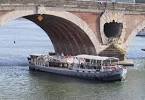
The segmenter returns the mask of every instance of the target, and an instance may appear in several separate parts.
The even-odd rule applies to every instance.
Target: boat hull
[[[105,81],[120,81],[125,79],[126,78],[127,70],[128,69],[123,69],[112,71],[98,71],[94,72],[88,71],[77,70],[65,68],[50,67],[35,65],[29,65],[29,69],[32,70],[37,70],[51,73],[56,74],[68,76],[81,78],[86,79],[92,80]]]

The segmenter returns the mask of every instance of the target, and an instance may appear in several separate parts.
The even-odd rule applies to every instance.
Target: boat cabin
[[[104,67],[112,67],[118,65],[119,59],[114,57],[105,57],[90,55],[79,55],[75,56],[77,58],[74,58],[78,60],[78,62],[79,66],[80,64],[80,68],[93,69],[98,69],[99,71],[102,67],[106,68]]]
[[[33,55],[30,55],[30,58],[28,59],[30,64],[34,65],[38,65],[48,67],[58,67],[62,68],[77,69],[84,69],[97,70],[99,71],[105,69],[107,70],[107,68],[110,69],[112,67],[116,67],[117,64],[118,66],[119,59],[114,57],[104,57],[91,55],[87,55],[83,54],[85,55],[69,56],[63,56],[65,57],[58,56],[42,55],[37,54]]]

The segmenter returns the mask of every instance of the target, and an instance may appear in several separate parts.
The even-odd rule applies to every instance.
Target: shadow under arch
[[[54,47],[56,53],[60,53],[58,54],[64,53],[64,55],[69,55],[86,54],[96,54],[96,52],[95,48],[93,44],[89,38],[84,31],[79,28],[78,26],[71,22],[67,20],[60,17],[55,16],[51,15],[43,14],[42,15],[38,14],[36,14],[32,15],[25,16],[22,18],[25,18],[35,23],[43,29],[47,34],[51,40]],[[41,15],[41,22],[38,17],[40,17]]]

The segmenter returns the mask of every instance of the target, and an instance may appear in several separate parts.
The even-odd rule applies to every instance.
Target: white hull
[[[107,81],[115,81],[119,80],[118,81],[126,78],[127,70],[128,69],[123,69],[123,68],[118,70],[112,71],[91,71],[79,69],[74,69],[62,68],[54,67],[50,67],[35,65],[30,65],[29,67],[30,69],[43,71],[56,74],[68,76],[78,77],[81,78],[94,80]]]

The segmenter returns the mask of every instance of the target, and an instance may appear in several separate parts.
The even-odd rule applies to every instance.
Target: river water
[[[113,82],[107,83],[97,82],[67,77],[54,75],[43,72],[29,71],[27,64],[28,64],[26,57],[30,54],[35,53],[41,53],[45,54],[49,52],[49,51],[53,51],[53,47],[50,41],[44,31],[31,22],[25,20],[19,19],[21,20],[15,20],[0,28],[0,100],[145,100],[145,52],[141,51],[140,49],[145,47],[145,45],[143,42],[145,39],[144,37],[136,37],[129,46],[128,54],[127,57],[135,62],[135,67],[128,67],[128,71],[127,80],[120,82]]]

